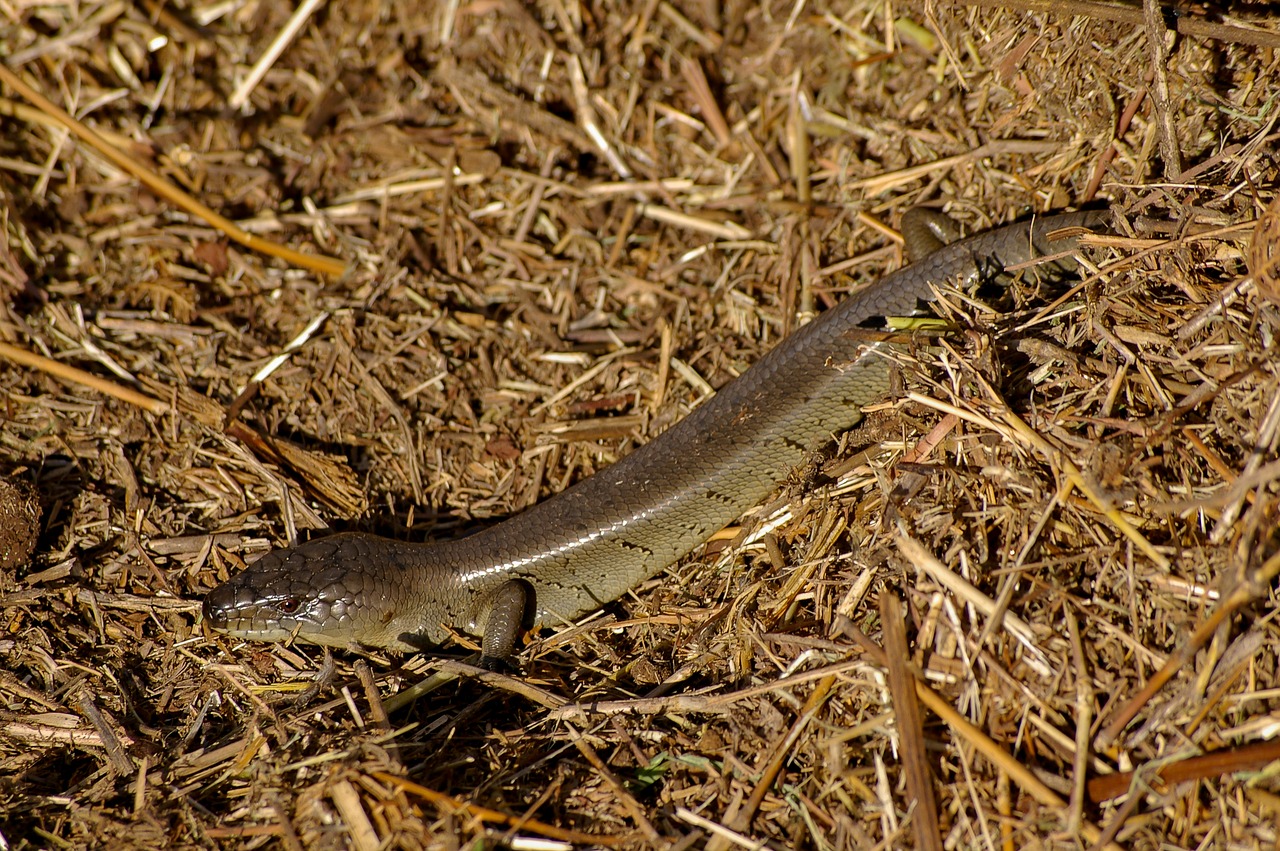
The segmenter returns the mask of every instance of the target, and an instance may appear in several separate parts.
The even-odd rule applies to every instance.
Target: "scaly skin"
[[[922,260],[885,277],[796,331],[740,376],[674,426],[612,466],[524,512],[466,538],[442,543],[415,544],[363,534],[340,534],[273,551],[206,596],[203,613],[214,628],[237,637],[266,641],[294,638],[316,644],[414,650],[446,641],[449,628],[483,636],[488,661],[509,657],[522,625],[558,626],[617,597],[680,558],[767,496],[808,454],[860,420],[862,407],[886,395],[890,388],[889,343],[873,341],[886,316],[904,316],[934,298],[935,287],[1075,248],[1072,238],[1049,243],[1045,235],[1067,227],[1098,227],[1105,219],[1097,212],[1048,216],[986,232],[940,248]],[[1057,261],[1056,272],[1074,269],[1074,260]]]

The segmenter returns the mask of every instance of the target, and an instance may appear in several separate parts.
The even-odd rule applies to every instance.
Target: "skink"
[[[890,316],[905,316],[935,298],[938,286],[955,285],[1048,255],[1060,257],[1050,264],[1057,274],[1074,269],[1075,234],[1054,232],[1103,225],[1102,213],[1082,212],[1046,216],[993,230],[943,246],[925,258],[883,278],[796,331],[680,422],[615,464],[531,508],[467,538],[430,544],[411,543],[359,533],[339,534],[271,552],[205,596],[204,617],[213,628],[237,637],[263,641],[291,639],[338,647],[364,646],[410,651],[446,642],[452,629],[481,636],[485,664],[509,660],[523,631],[534,626],[559,626],[614,599],[682,557],[761,500],[812,451],[861,420],[863,407],[890,391],[892,345],[874,334]]]

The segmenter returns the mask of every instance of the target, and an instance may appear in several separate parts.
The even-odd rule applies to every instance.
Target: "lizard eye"
[[[291,596],[283,598],[274,605],[281,614],[291,615],[297,612],[301,606],[301,599]]]

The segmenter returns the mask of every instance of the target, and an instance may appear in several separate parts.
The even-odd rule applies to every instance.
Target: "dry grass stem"
[[[881,598],[880,609],[884,631],[883,638],[892,703],[915,840],[917,848],[938,850],[942,849],[936,798],[924,740],[924,733],[916,691],[917,678],[908,665],[910,654],[901,602],[887,592]]]

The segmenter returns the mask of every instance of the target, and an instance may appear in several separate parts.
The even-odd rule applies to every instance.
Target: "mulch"
[[[1280,699],[1274,577],[1280,571],[1278,102],[1280,28],[1261,11],[1185,7],[1174,14],[1087,2],[881,3],[374,3],[0,4],[0,381],[0,844],[7,848],[350,848],[571,847],[768,848],[1274,847],[1280,802],[1273,766]],[[901,387],[768,501],[678,565],[569,629],[532,636],[513,675],[472,670],[465,636],[438,654],[337,653],[331,683],[299,702],[326,661],[316,647],[242,644],[204,629],[200,596],[274,545],[351,528],[412,540],[456,537],[520,511],[648,442],[808,318],[900,264],[899,215],[918,203],[946,207],[971,233],[1037,212],[1089,205],[1113,210],[1114,232],[1088,241],[1081,280],[947,304],[954,333],[902,352]]]

